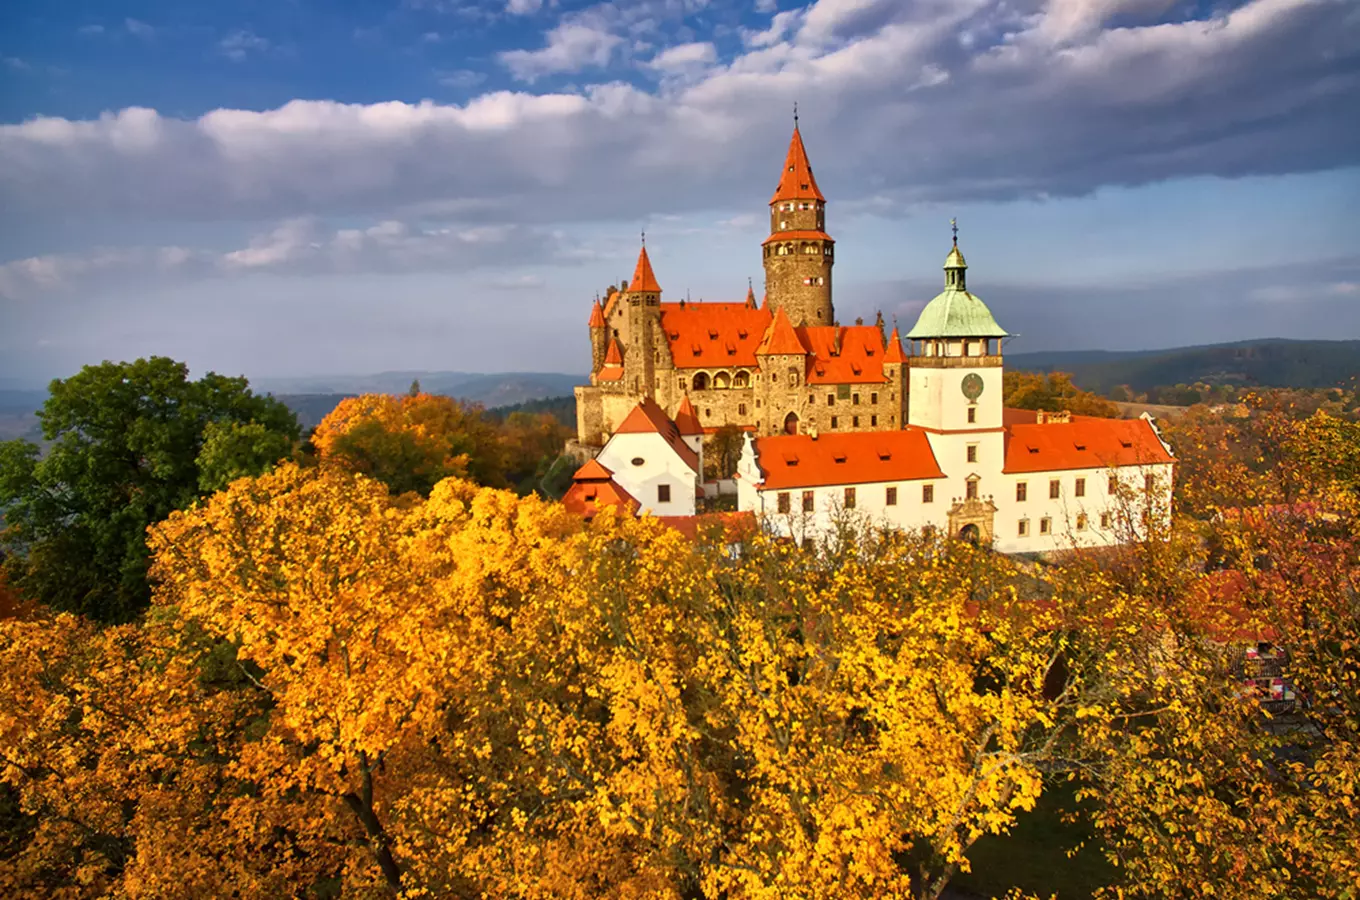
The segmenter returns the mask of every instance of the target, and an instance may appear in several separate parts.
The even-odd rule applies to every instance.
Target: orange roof
[[[678,428],[681,435],[689,436],[704,433],[696,412],[688,395],[684,396],[673,420]]]
[[[721,538],[726,543],[738,542],[754,534],[758,528],[754,513],[749,512],[729,512],[707,513],[690,516],[670,516],[656,517],[658,521],[696,542],[701,537],[716,536],[721,528]]]
[[[603,506],[612,505],[629,514],[635,514],[640,507],[638,501],[611,479],[602,480],[575,481],[563,497],[561,502],[568,511],[588,519],[592,518]]]
[[[899,364],[907,362],[900,340],[898,330],[895,326],[888,340],[888,346],[885,355],[883,359],[884,363],[894,363]]]
[[[606,480],[612,478],[612,472],[596,460],[592,458],[575,472],[573,476],[573,481]]]
[[[611,339],[604,363],[607,366],[622,366],[623,364],[621,349],[616,339]]]
[[[826,232],[813,230],[793,230],[776,232],[763,241],[761,245],[788,240],[820,240],[832,243],[836,242]]]
[[[748,291],[745,304],[747,308],[756,309],[757,307],[755,300],[752,286],[748,285]]]
[[[757,367],[756,350],[770,321],[768,310],[749,309],[744,303],[700,303],[680,304],[662,303],[660,320],[661,328],[669,344],[676,368]]]
[[[780,307],[776,311],[770,324],[756,353],[762,355],[786,354],[791,355],[806,355],[808,350],[800,340],[797,332],[792,325],[784,309]]]
[[[886,355],[880,330],[874,325],[833,326],[806,326],[796,329],[803,343],[814,357],[806,377],[809,384],[858,384],[887,382],[882,370]]]
[[[645,398],[636,405],[615,430],[615,434],[640,433],[656,433],[662,436],[681,459],[695,472],[699,472],[699,460],[697,454],[683,441],[678,425],[667,416],[662,408],[651,398]]]
[[[919,428],[909,427],[899,431],[823,433],[816,438],[804,434],[767,437],[754,440],[758,465],[764,476],[763,490],[944,478],[931,448],[926,433]]]
[[[799,130],[795,125],[781,177],[770,203],[787,200],[806,199],[825,200],[816,183]]]
[[[593,303],[592,309],[588,323],[589,327],[594,328],[598,327],[603,328],[606,324],[602,307],[598,298]]]
[[[1169,463],[1173,461],[1149,423],[1143,419],[1123,420],[1072,415],[1071,421],[1037,424],[1032,418],[1027,422],[1016,422],[1024,411],[1007,411],[1005,464],[1003,472],[1018,473]]]
[[[645,244],[641,249],[633,276],[628,285],[628,291],[660,292],[661,290],[653,271],[646,249]]]

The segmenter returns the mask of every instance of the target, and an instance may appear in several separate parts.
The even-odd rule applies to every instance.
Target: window
[[[1084,497],[1085,493],[1086,481],[1083,477],[1075,478],[1074,493],[1074,497]]]
[[[667,484],[658,485],[658,503],[666,503],[670,502],[671,496],[671,486]]]
[[[1017,535],[1023,537],[1029,535],[1029,521],[1026,519],[1022,519],[1018,521],[1017,530]]]
[[[870,423],[871,427],[876,427],[878,423],[878,419],[877,415],[870,415]]]
[[[860,405],[860,394],[854,393],[852,396],[852,405]]]
[[[811,394],[809,394],[808,402],[810,405],[815,403],[815,396]]]
[[[1108,492],[1110,495],[1114,495],[1118,492],[1119,482],[1118,476],[1114,475],[1110,475],[1108,479]]]
[[[847,487],[844,491],[844,509],[856,509],[856,488],[852,487]]]
[[[975,444],[969,444],[966,448],[966,458],[968,463],[976,463],[978,459],[978,446]]]
[[[1150,473],[1144,476],[1144,488],[1146,492],[1151,493],[1155,487],[1155,476]]]
[[[1045,535],[1051,533],[1051,518],[1045,517],[1040,520],[1040,533]]]
[[[969,479],[966,484],[966,499],[971,500],[976,500],[978,496],[978,483],[977,479]]]
[[[1111,514],[1108,512],[1102,512],[1100,519],[1100,527],[1103,529],[1107,529],[1111,527]]]
[[[877,392],[872,392],[870,396],[870,403],[876,405],[879,401]]]
[[[1049,495],[1050,499],[1058,499],[1060,496],[1060,481],[1057,479],[1052,479],[1049,483]]]
[[[834,393],[828,393],[827,398],[827,406],[833,406],[835,399]]]
[[[711,417],[711,408],[704,408],[704,417],[707,418]]]
[[[852,427],[858,428],[860,424],[860,416],[852,416]]]
[[[925,485],[922,489],[922,503],[932,503],[934,498],[934,485]]]
[[[1086,513],[1082,513],[1077,516],[1076,525],[1077,531],[1083,531],[1087,530],[1088,520]]]
[[[1027,482],[1018,482],[1016,485],[1016,502],[1023,502],[1027,500]]]
[[[830,428],[835,430],[838,426],[838,417],[832,416],[830,420]]]
[[[969,424],[976,424],[976,407],[969,407],[967,411],[967,420]]]
[[[811,490],[805,490],[802,496],[802,508],[804,512],[810,512],[814,511],[815,505],[815,493]]]
[[[739,415],[745,416],[747,412],[746,404],[740,402],[738,409]]]
[[[893,506],[897,505],[897,490],[896,486],[886,487],[885,505],[889,506]]]
[[[631,464],[635,466],[641,466],[645,464],[645,459],[641,457],[636,457],[631,459]]]
[[[779,513],[788,514],[791,508],[789,492],[779,492],[777,496],[777,509]]]

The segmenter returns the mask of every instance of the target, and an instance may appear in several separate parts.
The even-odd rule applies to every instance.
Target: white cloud
[[[778,0],[756,0],[755,5],[756,12],[767,13],[772,13],[776,11]]]
[[[28,71],[31,67],[23,58],[11,57],[0,54],[0,61],[7,67],[15,71]]]
[[[531,83],[544,75],[578,72],[590,67],[603,67],[607,65],[614,50],[623,39],[607,31],[579,23],[563,23],[548,32],[546,47],[536,51],[516,50],[501,52],[497,58],[509,69],[516,79]]]
[[[786,35],[798,28],[802,21],[806,11],[805,9],[797,9],[777,13],[773,17],[769,28],[763,31],[742,30],[743,43],[748,47],[767,47],[783,41]]]
[[[133,18],[126,18],[124,21],[124,27],[128,34],[140,38],[149,40],[155,36],[156,30],[153,26],[143,21]]]
[[[715,62],[717,57],[714,45],[708,42],[695,42],[670,47],[659,53],[648,63],[649,67],[665,71],[673,71],[689,69],[698,66],[710,65]]]
[[[530,15],[537,12],[542,7],[542,0],[507,0],[506,5],[506,10],[508,14],[520,16],[525,15]]]
[[[235,62],[242,62],[250,56],[267,53],[272,47],[271,42],[264,38],[248,30],[236,29],[225,36],[218,42],[218,48],[222,55]]]
[[[443,86],[459,90],[467,90],[472,88],[484,81],[486,77],[485,73],[467,69],[440,73],[437,77],[438,82]]]

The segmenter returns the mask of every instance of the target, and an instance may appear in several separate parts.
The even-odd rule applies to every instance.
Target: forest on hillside
[[[883,531],[849,516],[835,541],[807,549],[715,522],[692,539],[650,518],[574,518],[558,504],[509,488],[563,426],[546,413],[491,416],[424,392],[359,395],[340,404],[305,442],[291,411],[237,379],[189,379],[183,365],[159,359],[90,367],[56,385],[41,415],[48,453],[22,442],[0,443],[0,505],[7,507],[0,658],[0,894],[29,897],[407,897],[936,898],[959,886],[988,896],[1350,898],[1360,877],[1360,604],[1360,424],[1265,391],[1224,407],[1201,406],[1163,428],[1179,459],[1172,515],[1143,541],[1031,562],[937,536]],[[1150,496],[1129,493],[1125,512],[1163,522]],[[1065,393],[1064,381],[1021,382],[1040,392]]]

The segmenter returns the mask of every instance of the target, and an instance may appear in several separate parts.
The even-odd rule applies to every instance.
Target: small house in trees
[[[689,435],[650,398],[640,401],[620,424],[598,455],[580,468],[573,477],[573,484],[563,499],[568,508],[589,518],[601,505],[612,504],[634,514],[650,514],[662,517],[693,516],[696,512],[696,497],[702,470],[702,434],[691,411],[689,417],[693,426]],[[685,419],[683,405],[679,417]]]

